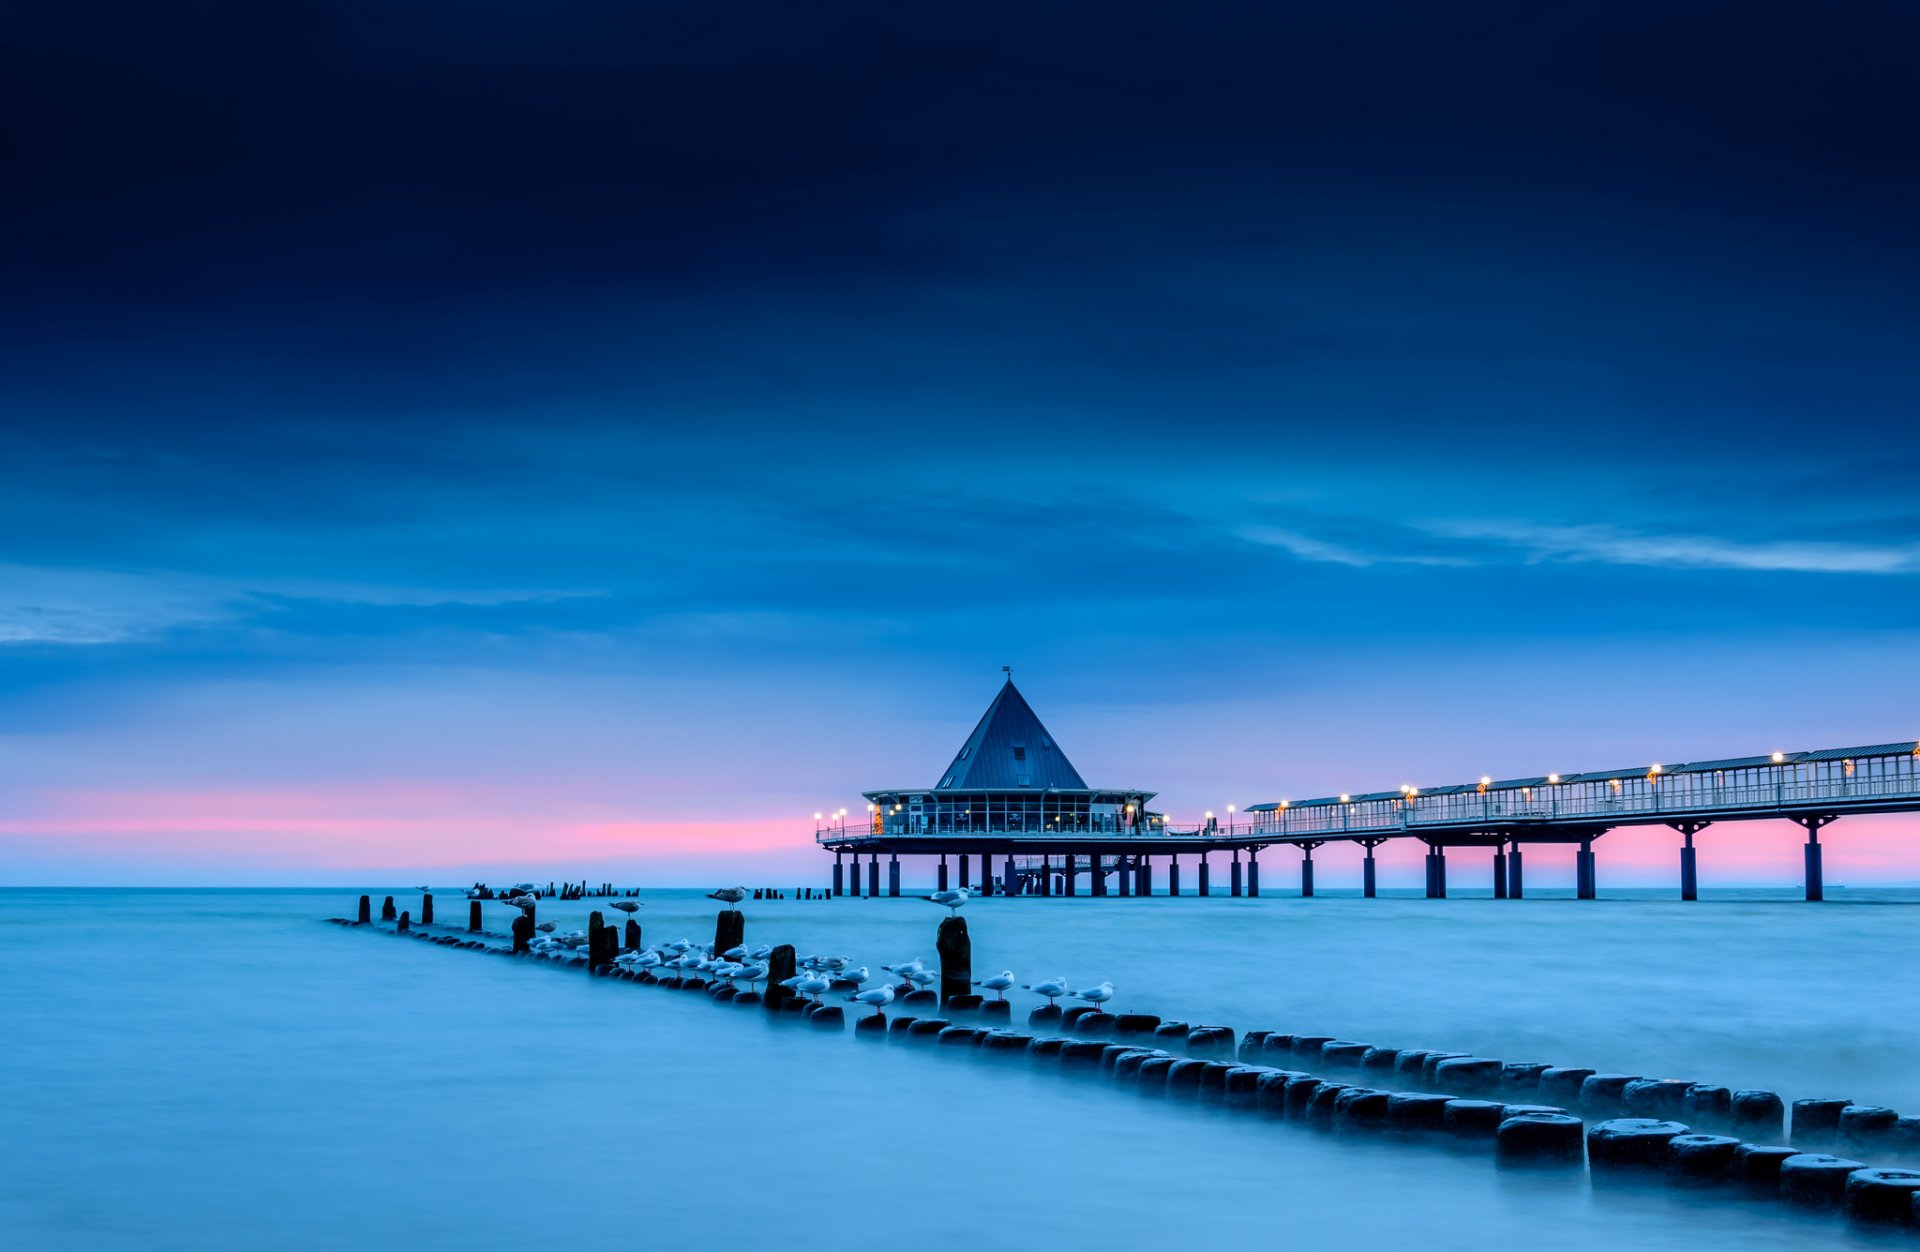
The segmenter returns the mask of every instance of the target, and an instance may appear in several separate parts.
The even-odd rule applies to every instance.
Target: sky
[[[811,818],[874,787],[929,785],[996,690],[1005,664],[1092,784],[1153,788],[1173,815],[1302,796],[1920,737],[1920,353],[1920,77],[1911,72],[1920,12],[1902,4],[1251,5],[756,3],[24,3],[0,23],[0,160],[0,701],[0,883],[237,884],[568,876],[665,883],[825,881]],[[1858,819],[1827,835],[1829,881],[1920,881],[1920,820]],[[1702,884],[1798,881],[1800,832],[1753,824],[1702,836]],[[1601,883],[1671,882],[1675,839],[1667,832],[1603,841]],[[1384,877],[1421,880],[1413,850]]]

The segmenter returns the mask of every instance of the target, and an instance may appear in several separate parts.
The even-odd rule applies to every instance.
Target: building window
[[[1026,758],[1026,749],[1024,745],[1015,745],[1012,750],[1015,761],[1024,761]]]

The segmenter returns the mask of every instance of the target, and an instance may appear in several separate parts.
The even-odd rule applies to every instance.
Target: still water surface
[[[1659,1192],[1591,1194],[1584,1183],[1496,1172],[1483,1157],[1334,1139],[1221,1111],[1147,1102],[1120,1090],[958,1055],[822,1035],[686,996],[318,924],[353,908],[351,888],[334,891],[14,891],[1,896],[0,1227],[18,1249],[471,1248],[625,1243],[660,1249],[1124,1246],[1251,1248],[1304,1239],[1325,1247],[1774,1248],[1876,1246],[1837,1222]],[[1118,983],[1117,1007],[1181,1018],[1777,1089],[1787,1098],[1831,1093],[1920,1112],[1920,992],[1904,958],[1920,920],[1920,896],[1861,892],[1823,906],[1725,896],[1688,905],[1658,900],[987,900],[967,906],[977,969]],[[748,937],[873,964],[933,955],[938,908],[918,900],[747,903]],[[646,938],[711,938],[713,905],[692,892],[647,892]],[[542,919],[584,925],[589,903],[543,905]],[[437,897],[443,920],[465,920],[458,893]]]

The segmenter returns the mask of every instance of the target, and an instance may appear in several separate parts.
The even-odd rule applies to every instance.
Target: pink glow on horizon
[[[688,882],[758,866],[781,882],[824,882],[832,859],[813,845],[811,814],[736,812],[723,819],[667,812],[642,819],[607,802],[588,800],[573,783],[565,796],[531,785],[384,780],[340,787],[230,790],[52,790],[14,799],[13,810],[0,819],[0,846],[14,875],[69,882],[197,873],[217,877],[402,869],[481,875],[486,866],[567,866],[575,874],[622,865],[637,873],[683,875]],[[1712,826],[1696,838],[1702,886],[1798,883],[1805,832],[1785,822],[1749,822]],[[1829,883],[1920,881],[1920,815],[1845,818],[1821,834]],[[1661,886],[1676,881],[1680,836],[1663,826],[1620,829],[1596,842],[1600,885]],[[1563,887],[1572,881],[1572,846],[1538,844],[1525,848],[1528,883]],[[1332,843],[1315,854],[1318,883],[1329,889],[1358,885],[1360,849]],[[1378,851],[1383,886],[1418,885],[1422,845],[1404,840]],[[1490,878],[1490,850],[1453,848],[1448,855],[1450,886],[1482,889]],[[1280,846],[1260,856],[1265,893],[1284,894],[1297,887],[1299,853]],[[932,880],[931,857],[907,858],[909,881]],[[1216,876],[1224,882],[1225,853],[1217,853]]]

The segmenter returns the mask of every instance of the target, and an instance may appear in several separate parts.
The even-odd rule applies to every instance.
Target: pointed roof
[[[1086,784],[1009,678],[942,776],[935,791],[1010,789],[1016,788],[1086,790]]]

